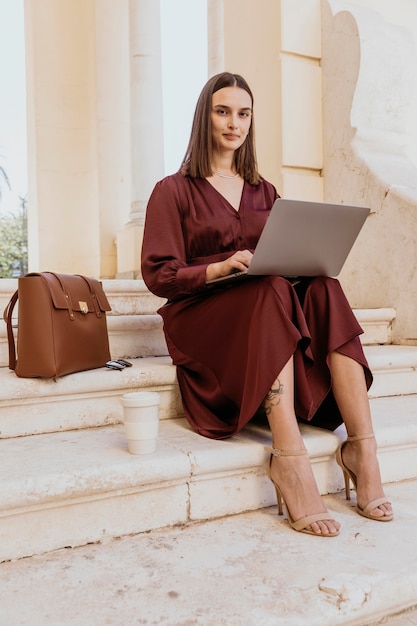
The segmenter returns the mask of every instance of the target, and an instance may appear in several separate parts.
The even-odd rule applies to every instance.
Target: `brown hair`
[[[237,74],[224,72],[214,76],[207,81],[200,94],[195,110],[188,147],[180,168],[180,173],[199,178],[205,178],[213,175],[212,166],[212,127],[211,123],[212,97],[214,93],[225,87],[238,87],[245,90],[249,95],[253,104],[253,95],[245,79]],[[257,164],[254,136],[254,123],[253,118],[245,142],[236,151],[234,157],[234,165],[237,172],[251,185],[259,185],[260,179]]]

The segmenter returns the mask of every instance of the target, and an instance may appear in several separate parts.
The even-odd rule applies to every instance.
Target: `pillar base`
[[[126,279],[137,279],[142,277],[141,272],[141,251],[143,236],[143,224],[139,221],[132,221],[120,230],[117,234],[117,278]]]

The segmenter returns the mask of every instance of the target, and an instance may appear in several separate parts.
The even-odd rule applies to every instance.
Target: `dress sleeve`
[[[156,184],[148,203],[143,237],[141,262],[143,279],[150,291],[159,296],[172,300],[206,290],[206,268],[208,263],[197,265],[191,265],[187,264],[183,230],[183,213],[179,191],[172,177],[167,177]]]

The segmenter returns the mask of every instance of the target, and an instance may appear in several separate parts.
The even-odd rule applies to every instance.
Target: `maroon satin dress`
[[[167,298],[167,303],[159,309],[169,352],[176,367],[185,415],[194,430],[209,438],[227,438],[240,431],[261,409],[265,396],[285,364],[294,355],[295,379],[295,408],[298,419],[323,428],[334,429],[343,422],[332,393],[328,358],[331,351],[339,351],[363,365],[367,388],[372,384],[372,377],[358,337],[362,332],[337,279],[322,277],[302,280],[295,288],[284,278],[277,276],[255,277],[223,289],[208,289],[205,283],[206,266],[210,263],[223,260],[239,249],[254,249],[274,201],[278,195],[273,185],[263,180],[257,187],[245,183],[238,212],[208,181],[175,174],[157,183],[148,203],[142,251],[142,270],[144,281],[152,293]]]

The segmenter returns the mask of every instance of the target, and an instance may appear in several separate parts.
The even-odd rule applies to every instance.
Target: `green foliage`
[[[25,274],[28,270],[27,233],[27,218],[26,199],[22,198],[19,212],[15,214],[7,214],[0,217],[0,278],[6,278],[17,277]]]

